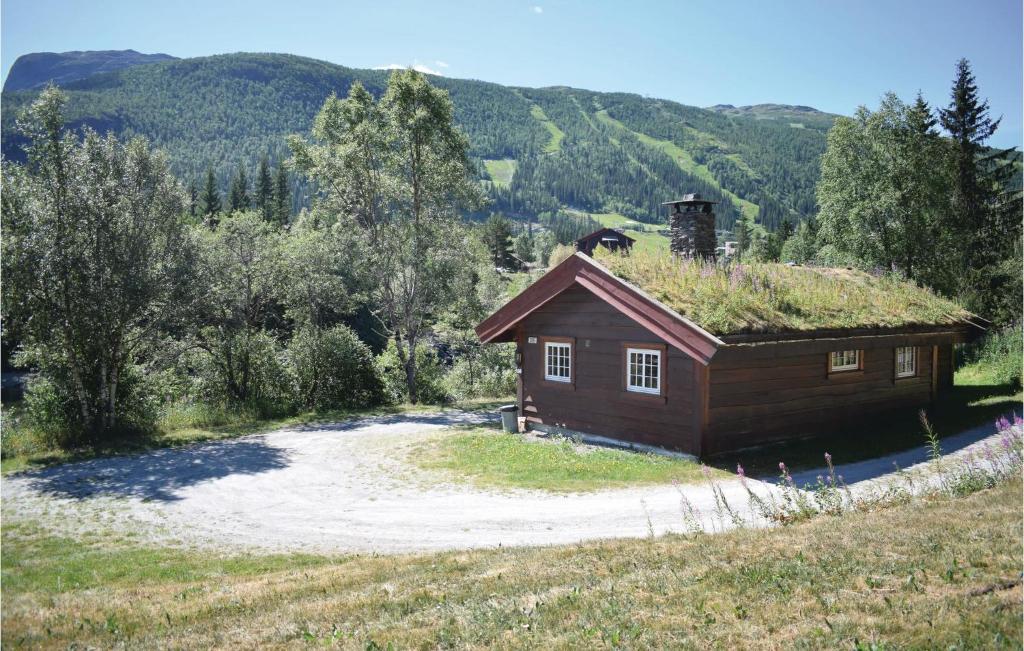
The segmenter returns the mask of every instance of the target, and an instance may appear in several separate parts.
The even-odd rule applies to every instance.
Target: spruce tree
[[[288,175],[285,167],[282,162],[277,168],[274,182],[273,197],[273,207],[272,212],[274,221],[283,226],[289,224],[291,213],[291,202]]]
[[[217,216],[222,210],[221,198],[217,186],[216,178],[211,167],[207,172],[205,186],[202,194],[203,208],[203,214],[214,227],[217,222]]]
[[[959,274],[960,288],[958,292],[969,308],[980,312],[988,318],[1003,319],[1007,308],[999,294],[1004,290],[1016,293],[1008,318],[1019,318],[1019,290],[1006,288],[1008,275],[999,271],[1004,260],[1018,252],[1021,234],[1020,211],[1020,192],[1011,190],[1017,154],[1012,150],[989,149],[984,143],[998,130],[1001,118],[991,119],[988,101],[980,99],[976,82],[968,61],[962,58],[958,63],[949,106],[939,110],[940,123],[950,136],[952,149],[952,201],[945,228],[958,250],[964,273]],[[1019,266],[1012,275],[1019,285]]]
[[[255,206],[266,221],[273,221],[274,217],[273,204],[274,185],[270,170],[268,155],[264,155],[260,161],[256,178],[254,192]]]
[[[232,212],[245,210],[251,207],[252,202],[249,193],[248,181],[244,166],[240,165],[232,182],[229,195],[229,207]]]
[[[199,193],[197,184],[194,178],[189,181],[187,192],[188,210],[189,216],[193,218],[196,216]]]

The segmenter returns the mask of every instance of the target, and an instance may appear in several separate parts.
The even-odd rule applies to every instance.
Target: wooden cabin
[[[700,456],[838,429],[840,425],[888,410],[911,410],[930,403],[953,383],[953,344],[965,340],[976,327],[964,310],[912,284],[855,271],[772,265],[724,267],[681,254],[639,252],[629,256],[600,254],[597,261],[577,252],[479,324],[476,330],[482,342],[516,342],[519,413],[533,429],[566,433],[584,433],[668,448]]]
[[[577,240],[575,247],[577,251],[589,255],[593,255],[594,250],[599,246],[611,251],[628,251],[636,241],[620,231],[609,228],[602,228]]]

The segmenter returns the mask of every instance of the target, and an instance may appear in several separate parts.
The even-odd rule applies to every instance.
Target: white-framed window
[[[661,372],[662,351],[655,349],[634,348],[630,347],[626,352],[626,389],[630,391],[660,395],[662,383]]]
[[[916,375],[916,351],[915,347],[910,346],[896,347],[895,378],[901,378],[912,377]]]
[[[570,343],[556,342],[545,342],[545,379],[551,381],[563,382],[568,383],[572,381],[571,374],[572,362],[571,358],[572,354],[572,348]]]
[[[844,350],[842,351],[834,351],[830,353],[829,364],[829,372],[851,371],[860,369],[860,350]]]

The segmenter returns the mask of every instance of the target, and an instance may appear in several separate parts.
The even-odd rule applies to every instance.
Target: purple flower
[[[784,474],[786,470],[786,468],[784,462],[779,462],[779,468]]]
[[[737,467],[737,473],[739,477],[743,478],[745,477],[745,473],[743,468],[738,462]]]
[[[831,457],[830,453],[826,452],[824,455],[825,461],[829,464],[831,464],[832,460],[832,455]]]

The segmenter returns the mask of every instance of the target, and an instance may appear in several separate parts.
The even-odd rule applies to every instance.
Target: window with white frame
[[[570,343],[554,342],[545,342],[545,379],[547,380],[567,383],[571,382],[571,358],[572,352]]]
[[[897,378],[901,378],[912,377],[916,375],[916,352],[914,347],[906,346],[908,347],[896,347],[896,368],[895,373]]]
[[[627,348],[626,387],[628,391],[655,394],[661,394],[661,351],[655,349]]]
[[[860,350],[844,350],[842,351],[834,351],[830,353],[829,366],[829,372],[851,371],[860,369]]]

